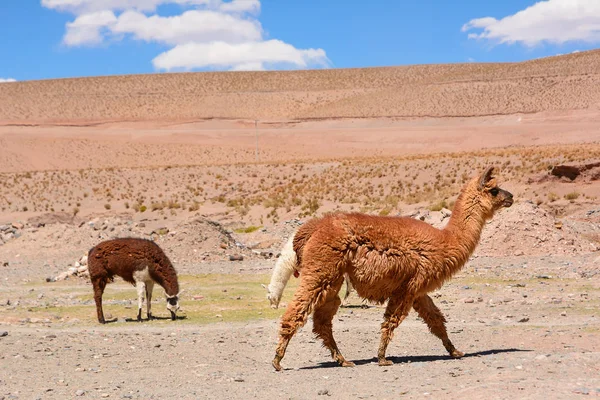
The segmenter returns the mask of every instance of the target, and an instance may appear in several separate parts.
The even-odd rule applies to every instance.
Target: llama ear
[[[491,166],[490,165],[484,172],[481,176],[479,184],[479,188],[480,190],[484,188],[487,183],[492,177],[493,172],[495,167]]]

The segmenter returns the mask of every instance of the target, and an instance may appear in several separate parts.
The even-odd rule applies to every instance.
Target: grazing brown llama
[[[348,275],[357,294],[363,298],[381,304],[388,301],[381,327],[381,339],[377,355],[379,365],[392,365],[386,358],[386,350],[395,329],[414,308],[433,334],[442,340],[443,345],[452,357],[459,358],[465,355],[456,349],[448,337],[444,317],[427,293],[439,288],[462,267],[476,248],[484,225],[501,207],[510,207],[513,202],[512,194],[499,188],[490,166],[481,176],[473,178],[465,185],[456,201],[452,215],[446,227],[440,230],[424,222],[407,217],[384,217],[353,213],[338,213],[311,220],[300,228],[294,238],[294,249],[297,254],[301,281],[281,320],[280,338],[272,364],[277,371],[281,370],[280,362],[292,337],[306,322],[309,315],[313,312],[313,331],[330,351],[333,359],[343,366],[354,366],[339,351],[332,333],[332,320],[341,303],[338,293],[344,279],[344,273]]]
[[[138,311],[137,320],[141,321],[143,299],[145,294],[147,306],[147,318],[152,320],[151,307],[152,290],[155,282],[164,288],[167,300],[167,308],[170,312],[172,321],[176,319],[176,312],[180,307],[178,302],[180,293],[176,271],[168,258],[157,244],[150,240],[134,238],[119,238],[102,242],[91,249],[88,254],[88,269],[94,292],[94,299],[96,304],[98,321],[102,323],[106,323],[102,308],[102,297],[106,284],[113,281],[115,275],[136,286],[138,293]]]

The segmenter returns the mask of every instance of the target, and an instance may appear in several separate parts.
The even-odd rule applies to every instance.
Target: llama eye
[[[492,188],[490,191],[490,192],[494,197],[498,195],[499,191],[499,189],[497,188]]]

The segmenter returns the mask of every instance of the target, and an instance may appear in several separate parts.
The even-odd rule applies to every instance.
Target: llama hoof
[[[464,353],[455,349],[456,350],[451,351],[450,354],[452,358],[457,358],[455,359],[462,358],[464,355]]]
[[[280,360],[276,357],[272,362],[272,364],[276,371],[281,371],[282,369],[281,365],[280,364]]]
[[[390,366],[394,364],[393,361],[383,358],[384,359],[379,359],[378,363],[380,367],[381,366]]]
[[[348,361],[345,360],[340,363],[340,365],[343,367],[354,367],[355,365],[355,363]]]
[[[169,310],[171,314],[171,320],[174,321],[176,320],[176,313],[170,310]]]

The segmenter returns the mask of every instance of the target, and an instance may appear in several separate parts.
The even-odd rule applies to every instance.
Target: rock
[[[557,165],[552,168],[551,174],[557,177],[566,177],[571,180],[575,180],[581,173],[579,168],[575,166],[563,165]]]
[[[562,229],[563,225],[563,223],[559,221],[560,222],[555,222],[554,225],[555,228],[558,229]]]
[[[19,230],[24,228],[24,225],[23,224],[18,222],[14,222],[13,224],[12,222],[12,227],[15,229],[19,229]]]
[[[527,322],[529,321],[529,317],[522,317],[522,318],[517,321],[517,322],[522,323]]]
[[[220,246],[221,249],[226,249],[228,248],[228,244],[224,242],[221,242],[219,246]]]
[[[8,332],[6,331],[1,331],[0,333],[0,337],[4,337],[8,336]]]
[[[260,254],[262,257],[269,259],[273,257],[273,253],[268,251],[261,251]]]
[[[514,255],[517,256],[523,256],[524,254],[524,252],[520,250],[518,250],[514,252]]]
[[[330,396],[329,390],[327,389],[323,389],[318,391],[318,395],[325,395]]]
[[[230,255],[229,258],[230,261],[243,261],[243,255]]]
[[[473,303],[476,301],[472,298],[466,298],[462,300],[464,301],[462,302],[467,303]]]
[[[85,393],[85,391],[80,389],[76,391],[75,394],[77,396],[83,396]]]

